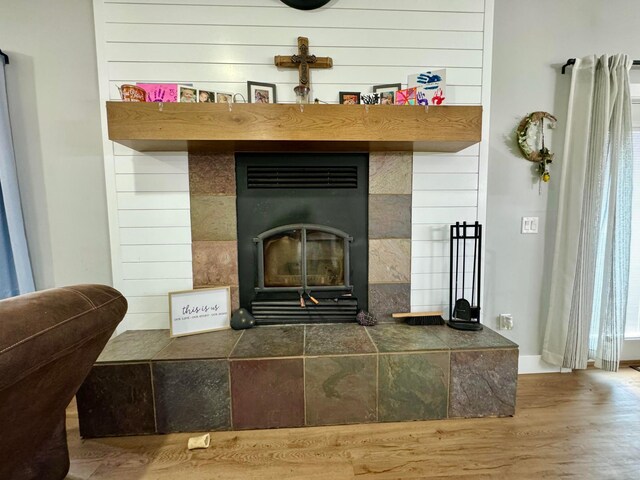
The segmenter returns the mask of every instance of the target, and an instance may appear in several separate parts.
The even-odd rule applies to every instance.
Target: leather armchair
[[[31,479],[45,480],[62,479],[67,475],[69,465],[65,425],[65,410],[127,310],[127,301],[116,289],[101,285],[79,285],[42,291],[0,301],[0,479],[22,480]]]

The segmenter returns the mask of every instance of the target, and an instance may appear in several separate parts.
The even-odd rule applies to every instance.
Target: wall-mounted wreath
[[[547,119],[548,124],[551,128],[555,127],[557,120],[554,116],[546,112],[538,111],[526,116],[519,124],[517,130],[517,140],[520,150],[525,158],[530,161],[538,163],[538,172],[542,181],[548,182],[550,178],[549,165],[552,162],[554,155],[545,145],[544,138],[544,120]]]

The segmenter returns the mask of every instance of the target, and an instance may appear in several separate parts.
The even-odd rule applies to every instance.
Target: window
[[[640,338],[640,98],[634,98],[632,106],[633,123],[634,127],[633,132],[633,148],[634,152],[633,177],[633,183],[634,189],[632,203],[632,229],[630,259],[629,288],[625,332],[625,339],[636,338]]]

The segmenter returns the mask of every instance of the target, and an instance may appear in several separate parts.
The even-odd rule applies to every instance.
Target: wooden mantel
[[[328,151],[418,151],[455,152],[479,142],[481,138],[482,106],[438,106],[348,105],[311,104],[302,106],[294,104],[228,104],[144,103],[111,102],[107,103],[109,139],[139,151],[196,151],[201,150],[250,151],[305,150]]]

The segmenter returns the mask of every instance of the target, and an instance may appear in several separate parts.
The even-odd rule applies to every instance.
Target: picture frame
[[[178,97],[178,101],[181,103],[197,103],[197,90],[195,87],[185,86],[179,86]]]
[[[360,100],[361,92],[339,92],[339,103],[342,104],[360,104]]]
[[[380,94],[379,103],[382,104],[386,104],[390,105],[395,104],[395,92],[402,89],[401,83],[395,83],[389,84],[377,85],[373,86],[373,92]]]
[[[191,290],[169,292],[170,337],[177,337],[226,329],[230,328],[231,308],[230,286],[221,286],[223,287],[206,288]]]
[[[200,89],[198,89],[197,95],[197,99],[198,103],[215,103],[216,101],[216,92]]]
[[[362,93],[360,97],[360,103],[363,104],[370,105],[379,104],[380,100],[380,94],[378,93]]]
[[[234,95],[233,93],[223,92],[216,92],[216,103],[233,103],[233,99]]]
[[[274,84],[250,81],[247,81],[247,91],[249,103],[270,103],[274,104],[277,103],[276,92],[276,85]]]

